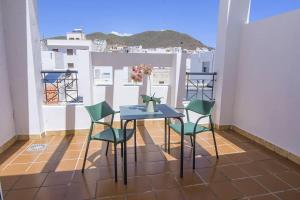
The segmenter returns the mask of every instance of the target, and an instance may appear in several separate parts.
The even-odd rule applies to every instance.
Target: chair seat
[[[114,136],[113,131],[109,128],[108,128],[103,131],[100,132],[93,135],[92,135],[91,139],[93,140],[97,140],[108,141],[114,143]],[[119,143],[124,142],[124,137],[123,130],[121,129],[113,128],[114,131],[116,135],[116,142]],[[134,129],[126,129],[126,141],[130,139],[133,135],[134,133]]]
[[[185,123],[184,124],[184,135],[193,135],[194,133],[194,129],[195,123],[189,122]],[[174,130],[176,133],[181,134],[181,124],[177,123],[173,123],[175,124],[170,124],[170,128]],[[195,134],[207,131],[210,131],[210,129],[206,127],[202,126],[198,124],[196,128]]]

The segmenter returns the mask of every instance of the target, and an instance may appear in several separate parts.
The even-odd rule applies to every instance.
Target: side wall
[[[254,135],[270,142],[288,151],[300,156],[300,150],[299,146],[300,136],[300,128],[299,124],[300,114],[299,110],[300,96],[299,90],[300,82],[300,60],[300,28],[299,24],[300,18],[300,10],[291,12],[246,25],[244,25],[242,33],[236,88],[236,92],[234,110],[234,125]]]
[[[9,140],[15,136],[15,130],[13,116],[12,100],[11,95],[8,74],[8,66],[6,60],[5,35],[4,37],[3,19],[2,14],[3,12],[2,1],[0,1],[0,89],[1,93],[0,106],[1,113],[0,124],[0,146],[1,146]]]

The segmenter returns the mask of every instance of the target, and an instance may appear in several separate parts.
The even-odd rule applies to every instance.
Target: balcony
[[[172,200],[215,199],[300,199],[300,194],[299,107],[300,97],[297,92],[300,84],[299,73],[299,22],[300,10],[293,11],[255,22],[249,22],[249,1],[220,0],[219,19],[216,54],[214,68],[216,72],[201,74],[186,73],[186,59],[188,55],[184,53],[159,54],[91,52],[87,50],[78,50],[75,55],[81,57],[72,70],[46,70],[42,69],[39,28],[36,17],[37,13],[35,0],[20,1],[2,0],[0,4],[0,71],[1,100],[0,137],[0,181],[3,195],[0,199],[131,199]],[[139,95],[147,93],[150,89],[159,96],[163,96],[163,103],[175,107],[184,106],[187,100],[199,99],[215,101],[213,116],[219,159],[215,156],[214,143],[211,132],[205,132],[198,135],[196,141],[196,169],[192,170],[192,149],[190,137],[184,137],[183,178],[179,177],[181,148],[179,135],[171,131],[171,151],[167,154],[164,143],[164,123],[159,120],[147,120],[138,122],[137,135],[137,163],[134,159],[134,140],[128,140],[128,184],[124,185],[123,164],[119,146],[116,153],[110,146],[106,157],[106,142],[92,141],[90,146],[84,173],[81,173],[90,119],[84,107],[106,100],[116,110],[123,105],[142,104]],[[163,73],[170,73],[169,77],[151,86],[147,80],[140,84],[134,84],[128,75],[128,68],[141,63],[150,63]],[[114,182],[114,158],[116,154],[118,162],[118,182]],[[98,76],[102,69],[112,77],[101,80]],[[116,115],[114,127],[119,127],[120,116]],[[98,125],[95,130],[103,130],[104,126]],[[206,126],[208,121],[203,121],[201,125]]]

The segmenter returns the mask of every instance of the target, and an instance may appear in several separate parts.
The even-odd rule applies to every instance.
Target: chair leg
[[[168,152],[170,155],[170,126],[168,124]]]
[[[212,128],[212,132],[214,143],[216,154],[217,160],[219,158],[217,146],[215,135],[214,128]]]
[[[123,157],[123,143],[121,143],[121,157]]]
[[[193,169],[195,169],[195,155],[196,141],[196,134],[194,134],[193,139],[193,146],[192,144],[193,150]],[[193,138],[191,137],[190,137],[191,139]]]
[[[115,182],[117,182],[118,175],[117,174],[117,169],[118,171],[117,164],[117,145],[118,144],[114,143],[114,148],[115,152],[114,153],[114,157],[115,171]]]
[[[108,154],[109,142],[107,142],[106,153],[106,157]]]
[[[84,173],[84,172],[86,161],[87,156],[90,142],[90,139],[88,139],[86,149],[83,163],[82,170],[81,169],[82,173]]]
[[[194,142],[193,144],[193,139],[191,135],[190,137],[191,144],[192,148],[193,146]]]

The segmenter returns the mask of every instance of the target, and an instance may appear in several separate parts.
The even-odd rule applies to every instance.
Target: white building
[[[85,35],[82,29],[74,29],[74,31],[67,33],[66,36],[67,39],[49,39],[41,41],[42,51],[42,57],[43,69],[74,69],[78,68],[78,65],[80,57],[78,57],[77,52],[78,50],[95,51],[100,51],[98,52],[104,51],[107,45],[106,41],[97,40],[93,41],[91,40],[87,40]]]
[[[215,72],[214,65],[215,51],[213,50],[211,51],[201,51],[195,54],[190,54],[188,58],[187,65],[187,72],[196,73],[194,72],[199,73],[199,72],[208,73]]]

